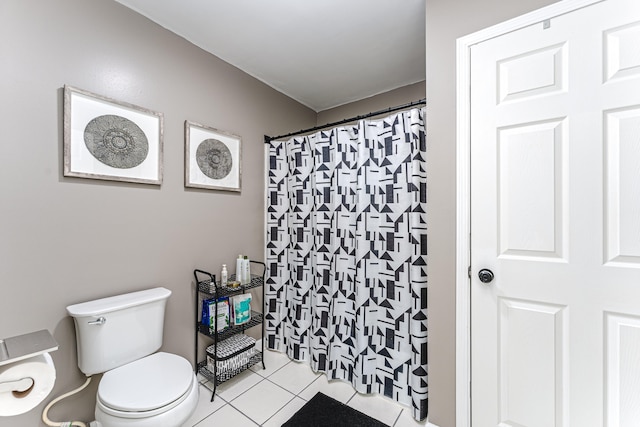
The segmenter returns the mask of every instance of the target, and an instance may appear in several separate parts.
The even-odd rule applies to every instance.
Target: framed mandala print
[[[196,123],[185,121],[185,187],[233,191],[241,192],[241,137]]]
[[[64,89],[64,176],[160,185],[162,181],[163,139],[163,114],[140,107],[108,98],[66,85]]]

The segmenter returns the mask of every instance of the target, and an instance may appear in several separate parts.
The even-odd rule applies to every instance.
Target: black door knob
[[[485,283],[489,283],[495,278],[494,274],[491,270],[487,269],[483,269],[478,272],[478,276],[481,282],[487,284]]]

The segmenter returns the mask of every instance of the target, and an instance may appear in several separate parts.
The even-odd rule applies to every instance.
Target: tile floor
[[[210,402],[212,384],[201,377],[199,404],[191,418],[183,425],[187,427],[213,427],[229,425],[236,427],[279,427],[286,421],[319,391],[393,427],[427,426],[427,422],[417,423],[412,417],[408,408],[380,395],[365,395],[358,393],[347,383],[337,380],[329,382],[324,374],[315,374],[307,364],[292,361],[285,355],[279,352],[265,351],[264,359],[267,370],[258,364],[229,381],[218,386],[214,401]]]

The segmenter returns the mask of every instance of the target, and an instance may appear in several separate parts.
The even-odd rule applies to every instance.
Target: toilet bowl
[[[100,427],[119,427],[123,426],[136,427],[181,426],[189,417],[197,405],[199,393],[197,379],[189,362],[183,358],[174,354],[159,352],[107,372],[103,376],[98,389],[95,416]]]
[[[192,366],[185,358],[171,353],[157,352],[162,345],[165,305],[172,291],[159,287],[68,306],[67,311],[74,319],[77,341],[78,367],[88,376],[103,372],[96,398],[95,421],[91,423],[91,427],[180,427],[191,415],[197,406],[199,394],[198,382]]]

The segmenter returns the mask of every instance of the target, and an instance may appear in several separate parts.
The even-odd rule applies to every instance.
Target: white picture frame
[[[64,147],[64,176],[104,180],[161,185],[163,172],[163,114],[142,107],[108,98],[88,91],[65,85],[63,113],[64,119],[63,131]]]
[[[241,192],[241,173],[242,169],[241,158],[241,151],[242,141],[240,137],[231,133],[186,120],[185,125],[185,187],[215,190],[220,190]]]

